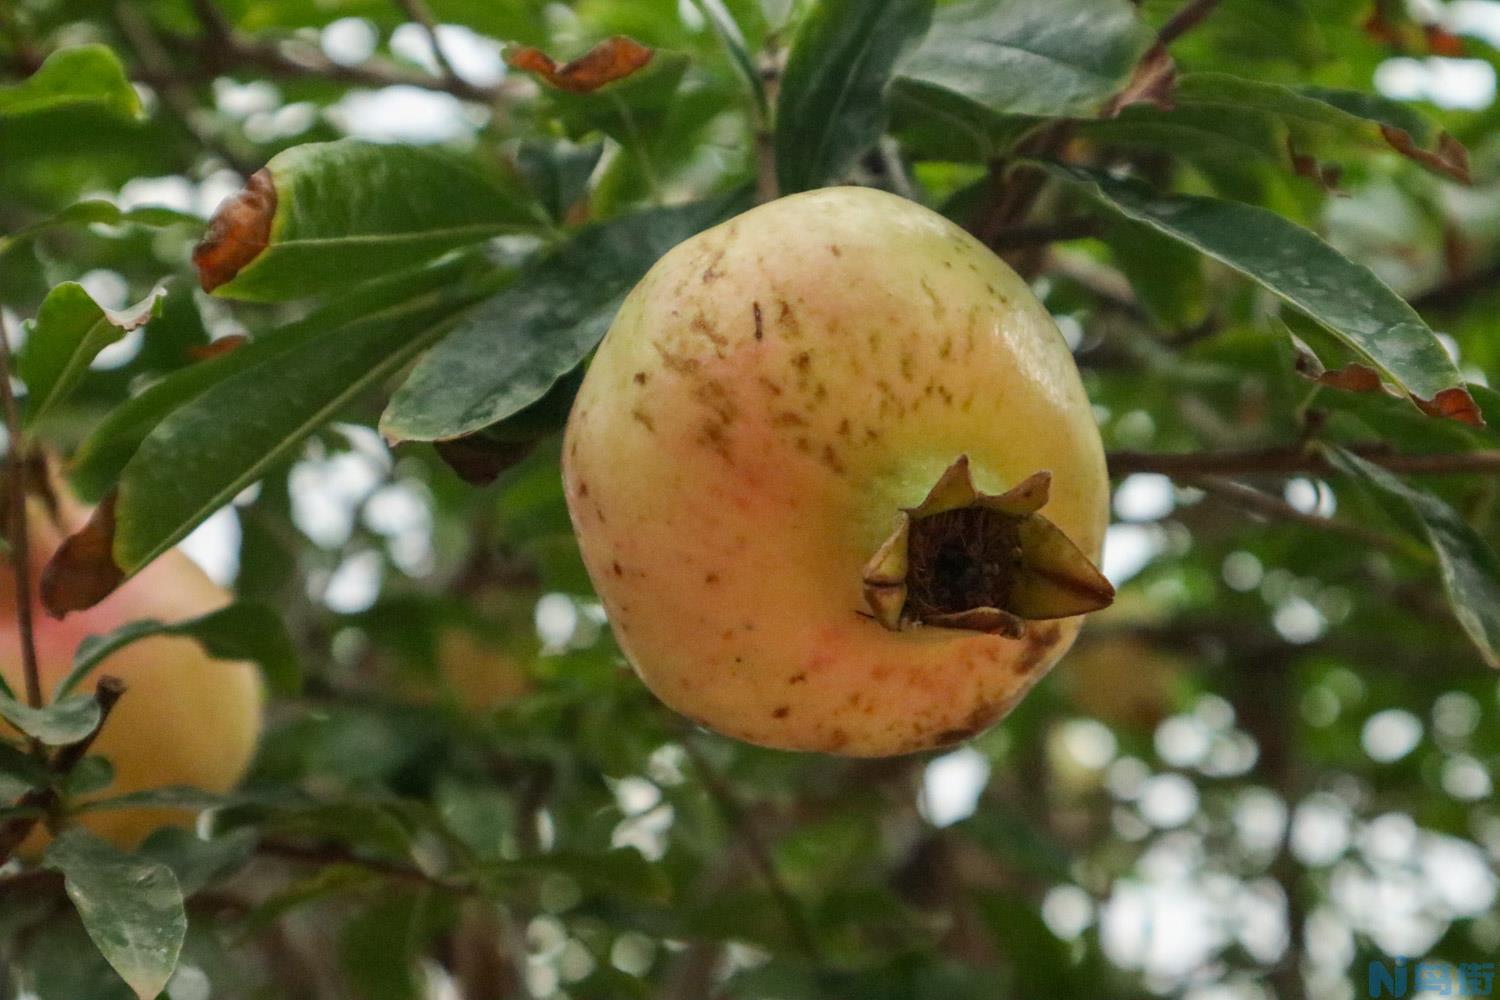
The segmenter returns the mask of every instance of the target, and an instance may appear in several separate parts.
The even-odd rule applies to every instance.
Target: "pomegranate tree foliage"
[[[70,830],[45,855],[0,867],[0,996],[421,997],[872,997],[1131,996],[1229,987],[1233,996],[1325,996],[1364,986],[1368,962],[1396,952],[1464,964],[1495,953],[1496,742],[1500,572],[1495,556],[1497,305],[1497,5],[1366,0],[571,0],[141,0],[14,0],[0,8],[0,301],[18,349],[21,421],[35,448],[66,457],[73,489],[109,512],[41,588],[55,609],[91,604],[227,506],[240,527],[234,608],[181,626],[137,622],[81,646],[70,689],[120,645],[166,631],[265,666],[274,696],[258,760],[242,791],[222,798],[179,788],[112,798],[109,766],[75,745],[99,723],[100,703],[77,693],[41,709],[0,690],[1,831],[80,811],[162,804],[207,811],[198,831],[160,830],[131,854]],[[657,704],[625,668],[589,592],[560,494],[557,439],[582,367],[625,292],[669,247],[760,199],[848,181],[892,190],[944,212],[1007,257],[1060,320],[1084,376],[1120,487],[1106,563],[1122,593],[1013,716],[934,772],[988,774],[972,812],[944,807],[954,786],[923,782],[930,756],[868,762],[760,751],[695,729]],[[528,674],[506,698],[466,701],[442,666],[456,636]],[[62,748],[40,761],[15,734]]]

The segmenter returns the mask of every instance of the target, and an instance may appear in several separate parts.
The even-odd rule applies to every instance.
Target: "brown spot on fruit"
[[[792,365],[801,372],[805,374],[809,369],[811,361],[811,356],[809,351],[801,351],[792,360]]]
[[[638,385],[645,385],[649,379],[649,375],[644,371],[638,371],[634,374],[633,379],[634,383]]]
[[[617,561],[612,562],[612,570],[615,576],[624,576],[624,571],[622,565]]]
[[[654,433],[655,429],[653,421],[647,413],[639,407],[634,407],[631,412],[631,415],[634,420],[642,425],[650,432]]]
[[[723,276],[724,272],[716,267],[722,260],[725,255],[725,251],[721,249],[715,252],[702,274],[702,280],[704,284],[709,284]]]
[[[836,257],[840,257],[842,253],[841,248],[836,245],[830,245],[829,249],[832,255]]]
[[[705,584],[712,585],[718,583],[720,579],[719,574],[710,572],[705,577]]]
[[[773,710],[772,717],[779,719],[784,719],[790,714],[790,705],[782,705]]]
[[[830,445],[825,445],[822,454],[822,459],[824,463],[830,470],[839,475],[843,475],[846,470],[838,455]]]
[[[807,676],[805,672],[800,672],[793,675],[788,679],[788,685],[795,685],[807,682]]]
[[[762,340],[764,336],[763,321],[762,311],[759,303],[755,301],[752,305],[754,324],[754,338],[758,341]]]

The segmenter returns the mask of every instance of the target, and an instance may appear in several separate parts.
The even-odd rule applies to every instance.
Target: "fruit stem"
[[[11,380],[12,364],[8,324],[0,313],[0,404],[3,408],[8,443],[6,457],[7,479],[6,489],[9,502],[8,532],[14,575],[18,630],[27,701],[32,708],[42,708],[43,700],[35,641],[26,500],[26,445]],[[33,753],[39,752],[41,746],[33,739]]]

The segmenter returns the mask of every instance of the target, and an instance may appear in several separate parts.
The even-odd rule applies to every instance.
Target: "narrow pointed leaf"
[[[104,502],[87,528],[64,545],[42,575],[42,600],[54,615],[92,606],[112,588],[74,585],[77,579],[103,575],[114,587],[177,543],[196,526],[256,480],[363,391],[391,376],[458,322],[479,293],[466,287],[432,292],[397,310],[323,332],[217,383],[162,420],[145,439],[122,473],[114,503]],[[92,533],[106,543],[75,547],[71,543]]]
[[[1484,540],[1455,510],[1437,496],[1412,486],[1385,469],[1341,448],[1327,451],[1332,464],[1364,486],[1392,520],[1415,537],[1426,540],[1437,557],[1443,587],[1456,619],[1487,664],[1500,670],[1500,559]]]
[[[733,214],[744,202],[738,197],[641,212],[584,230],[558,252],[524,271],[511,286],[485,302],[424,357],[394,396],[381,419],[381,431],[392,441],[434,441],[458,438],[513,415],[543,397],[558,380],[582,361],[604,335],[622,298],[659,257],[681,241]]]
[[[73,668],[58,687],[59,696],[69,693],[112,654],[136,641],[158,635],[181,636],[197,640],[212,657],[225,660],[249,660],[259,664],[271,690],[279,694],[294,694],[300,687],[301,672],[295,648],[281,618],[268,607],[250,602],[239,602],[204,616],[172,624],[147,619],[132,622],[106,634],[89,636],[80,643],[75,653]]]
[[[165,417],[212,386],[322,335],[360,321],[395,320],[422,307],[423,298],[462,279],[469,262],[458,260],[376,281],[361,287],[360,295],[341,298],[315,311],[304,319],[256,337],[231,352],[218,355],[173,372],[117,406],[97,424],[73,456],[68,472],[71,484],[82,498],[94,504],[103,498],[142,443]]]
[[[776,166],[782,193],[791,193],[837,182],[880,138],[886,123],[884,94],[899,58],[927,30],[933,11],[933,0],[822,0],[807,16],[792,47],[777,103],[776,126]]]
[[[1082,188],[1106,206],[1198,249],[1255,281],[1317,321],[1363,357],[1425,409],[1472,423],[1483,421],[1447,351],[1416,311],[1363,265],[1351,261],[1313,233],[1268,210],[1256,206],[1204,197],[1160,193],[1138,182],[1079,167],[1050,164],[1053,174]]]

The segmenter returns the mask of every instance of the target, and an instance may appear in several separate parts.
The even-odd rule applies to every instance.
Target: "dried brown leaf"
[[[40,580],[40,595],[44,607],[55,618],[91,607],[109,596],[125,580],[125,574],[115,563],[112,550],[116,526],[115,513],[117,494],[111,492],[99,505],[83,528],[65,540],[43,570]]]
[[[1420,148],[1408,132],[1390,125],[1381,125],[1381,133],[1387,142],[1400,153],[1448,176],[1464,184],[1471,184],[1471,178],[1468,151],[1461,143],[1446,132],[1439,134],[1436,149],[1431,151]]]
[[[1177,80],[1176,66],[1165,45],[1158,42],[1149,49],[1137,65],[1130,79],[1122,90],[1112,98],[1101,113],[1102,118],[1116,118],[1123,109],[1131,105],[1145,103],[1163,110],[1175,109],[1174,93]]]
[[[506,51],[505,60],[509,66],[535,74],[557,89],[575,93],[588,93],[633,74],[647,65],[654,56],[654,50],[625,36],[616,36],[605,40],[578,58],[561,65],[536,47],[516,47]]]

